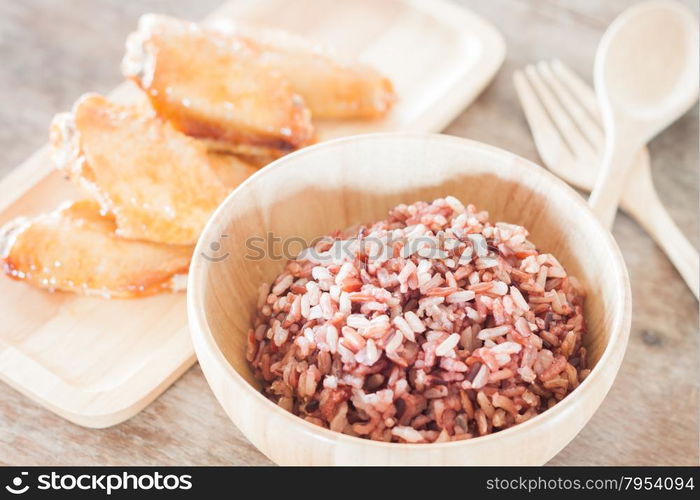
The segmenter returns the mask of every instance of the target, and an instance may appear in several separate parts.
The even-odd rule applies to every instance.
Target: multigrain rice
[[[496,432],[527,420],[553,406],[578,386],[588,373],[582,338],[586,330],[583,314],[584,291],[553,255],[537,251],[523,226],[488,222],[488,214],[451,198],[396,206],[386,220],[358,228],[351,234],[338,232],[299,254],[272,283],[261,288],[257,317],[248,337],[247,359],[262,382],[264,394],[283,408],[315,424],[350,435],[384,441],[423,443],[467,439]]]

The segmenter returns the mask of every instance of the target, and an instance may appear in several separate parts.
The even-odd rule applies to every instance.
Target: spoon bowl
[[[681,116],[698,99],[698,24],[692,11],[673,1],[655,0],[637,5],[623,12],[610,26],[601,40],[596,57],[594,73],[595,86],[600,105],[606,137],[606,151],[601,172],[590,199],[591,207],[605,225],[611,226],[625,181],[634,156],[640,148]]]
[[[626,12],[612,24],[601,42],[595,70],[597,91],[600,99],[608,102],[607,108],[620,120],[634,121],[649,139],[678,118],[698,98],[698,32],[697,23],[688,9],[674,2],[656,1],[643,4]]]

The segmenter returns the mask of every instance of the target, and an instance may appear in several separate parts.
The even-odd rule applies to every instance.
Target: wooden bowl
[[[627,345],[631,315],[629,279],[623,259],[614,240],[592,215],[583,199],[569,187],[542,168],[511,153],[479,143],[450,136],[399,133],[356,136],[325,142],[286,156],[252,176],[228,197],[209,221],[196,248],[188,285],[188,315],[195,351],[211,388],[230,418],[253,444],[277,464],[447,464],[452,465],[543,464],[564,447],[583,427],[601,403],[614,381]],[[384,443],[348,436],[315,426],[278,407],[263,396],[245,358],[246,336],[255,310],[260,282],[270,282],[282,270],[286,259],[280,258],[281,242],[291,241],[287,253],[301,250],[300,239],[308,242],[333,230],[385,218],[388,210],[397,204],[437,198],[449,194],[489,211],[491,220],[521,224],[531,232],[531,240],[544,251],[553,253],[588,290],[585,313],[589,331],[585,340],[594,368],[586,380],[569,396],[549,410],[528,421],[495,434],[462,441],[433,444]],[[279,241],[261,257],[260,247],[274,235]]]

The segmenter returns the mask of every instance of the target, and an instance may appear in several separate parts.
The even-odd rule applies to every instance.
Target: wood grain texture
[[[698,464],[698,304],[659,248],[628,216],[619,215],[613,230],[625,258],[632,282],[634,313],[629,348],[616,383],[596,414],[578,437],[552,460],[551,464]],[[0,77],[0,93],[9,97],[0,109],[0,117],[6,125],[0,129],[0,142],[4,153],[0,161],[0,175],[4,175],[46,141],[46,129],[53,114],[66,109],[86,90],[107,91],[120,81],[118,66],[124,39],[141,13],[155,10],[197,20],[216,7],[219,0],[201,0],[197,2],[153,0],[133,2],[75,0],[59,3],[46,0],[1,1],[0,6],[0,57],[5,65]],[[4,385],[0,386],[0,462],[16,464],[265,464],[269,461],[241,436],[216,401],[197,367],[193,368],[142,413],[118,426],[100,431],[83,429],[61,419]],[[508,56],[496,79],[472,106],[449,126],[446,132],[497,145],[539,162],[536,151],[512,85],[511,72],[529,62],[558,57],[590,81],[596,44],[608,23],[625,7],[635,1],[491,0],[462,0],[471,9],[493,23],[507,36]],[[692,110],[650,144],[653,175],[660,197],[679,226],[695,244],[698,238],[698,108]],[[684,2],[697,11],[696,2]]]

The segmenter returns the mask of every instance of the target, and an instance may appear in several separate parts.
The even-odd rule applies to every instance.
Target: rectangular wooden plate
[[[188,333],[184,294],[163,295],[142,299],[112,301],[63,293],[48,293],[0,276],[0,378],[24,394],[67,419],[81,425],[98,428],[113,425],[130,418],[159,395],[196,360]],[[392,78],[400,101],[386,118],[378,121],[316,122],[321,139],[371,132],[405,130],[439,132],[477,96],[494,75],[503,61],[505,48],[502,37],[490,25],[468,11],[445,0],[355,0],[346,3],[333,0],[238,0],[222,6],[207,19],[228,18],[285,29],[333,46],[373,65]],[[77,190],[54,170],[45,147],[0,182],[0,225],[19,215],[32,215],[55,208],[62,201],[80,196]],[[123,85],[113,95],[119,102],[133,100],[135,89]]]

